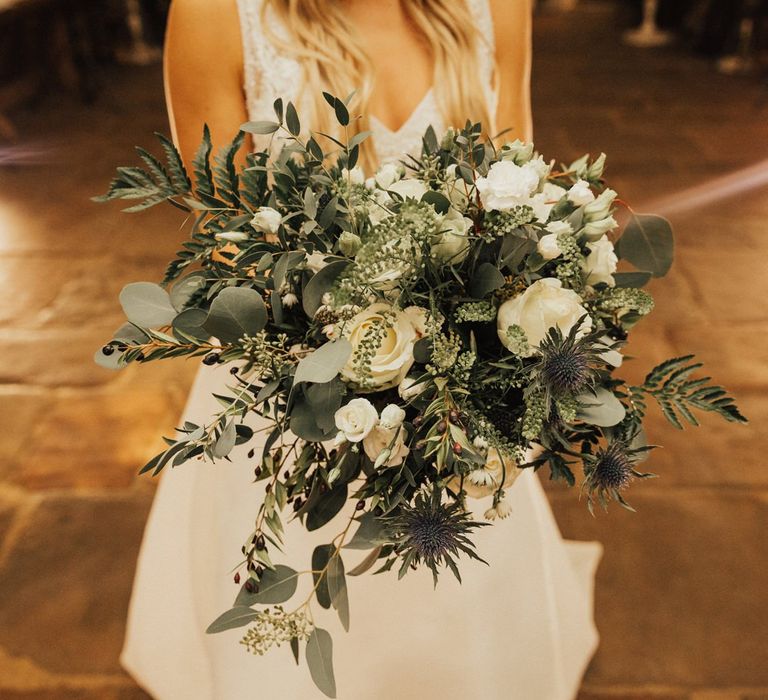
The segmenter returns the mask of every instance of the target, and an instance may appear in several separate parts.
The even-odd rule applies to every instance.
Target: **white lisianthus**
[[[365,176],[361,166],[355,166],[350,170],[344,167],[341,171],[342,179],[356,185],[361,185],[365,183]]]
[[[506,488],[512,485],[521,472],[515,460],[507,455],[502,456],[497,448],[489,448],[485,464],[478,469],[469,472],[463,482],[463,487],[469,497],[476,498],[482,498],[491,494],[501,486]],[[458,489],[458,477],[453,477],[452,485]]]
[[[382,411],[380,417],[379,424],[383,427],[391,429],[397,428],[402,425],[403,421],[405,420],[406,414],[402,408],[396,404],[388,404]]]
[[[417,396],[426,388],[426,382],[418,382],[415,378],[405,376],[398,386],[398,394],[403,400],[408,401]]]
[[[305,261],[306,268],[315,273],[324,268],[328,264],[324,261],[329,254],[316,251],[306,256]]]
[[[227,232],[220,232],[215,234],[215,238],[220,241],[232,242],[233,243],[243,242],[248,240],[252,237],[245,232],[239,231],[231,231]]]
[[[426,184],[420,180],[413,178],[404,178],[393,183],[386,189],[390,192],[394,192],[404,199],[413,199],[419,202],[422,197],[428,190]]]
[[[289,292],[281,297],[281,302],[286,308],[290,308],[296,305],[299,301],[298,297],[294,292]]]
[[[395,309],[387,303],[381,302],[374,304],[355,315],[350,321],[344,324],[344,333],[352,345],[353,351],[347,363],[340,373],[343,378],[359,385],[361,391],[378,391],[398,385],[406,375],[414,361],[413,348],[415,343],[420,337],[413,314]],[[361,355],[368,357],[363,366],[369,371],[360,376],[357,361]],[[374,341],[377,335],[382,339],[376,345]]]
[[[565,189],[552,183],[545,183],[541,192],[533,196],[530,204],[534,210],[534,214],[539,222],[546,222],[550,215],[551,211],[555,205],[562,197],[566,193]]]
[[[404,176],[404,170],[403,166],[395,162],[389,162],[380,166],[374,177],[375,183],[381,188],[385,190],[389,189],[393,183],[394,183]]]
[[[540,238],[537,244],[537,251],[543,259],[548,261],[556,258],[563,253],[558,244],[558,234],[554,233],[548,233]]]
[[[504,302],[498,310],[497,321],[497,330],[500,341],[508,349],[512,350],[507,332],[510,326],[519,326],[524,331],[532,352],[545,337],[550,328],[557,326],[563,334],[568,334],[581,317],[587,314],[586,310],[582,305],[582,299],[575,291],[563,288],[560,279],[544,278],[535,282],[521,294]],[[592,319],[587,315],[578,332],[578,338],[589,332],[592,326]]]
[[[531,199],[533,195],[539,188],[541,180],[540,168],[535,160],[520,166],[510,160],[495,162],[490,168],[486,177],[479,177],[476,184],[482,203],[486,210],[508,210],[520,205],[531,205]]]
[[[587,243],[587,247],[590,252],[584,262],[584,269],[587,274],[586,282],[590,285],[595,285],[603,282],[609,286],[615,286],[615,281],[613,275],[617,268],[618,259],[614,249],[613,243],[609,240],[607,236],[603,236],[596,241]]]
[[[600,195],[584,207],[584,216],[586,221],[591,222],[606,219],[610,214],[612,206],[617,194],[613,189],[605,189]]]
[[[431,254],[433,258],[444,263],[459,264],[465,259],[469,251],[470,245],[468,233],[473,224],[472,220],[451,210],[444,218],[441,225],[441,232],[431,247]]]
[[[506,519],[512,512],[512,507],[505,497],[504,499],[502,499],[494,506],[485,511],[484,516],[486,520],[493,521],[497,519]]]
[[[587,205],[595,200],[595,196],[590,187],[589,183],[581,178],[567,191],[568,200],[577,206]]]
[[[347,440],[351,442],[360,442],[370,434],[378,422],[378,415],[375,408],[367,398],[355,398],[334,413],[335,425]]]
[[[409,449],[405,442],[406,431],[401,426],[391,428],[379,423],[363,440],[363,448],[366,454],[374,463],[381,457],[384,451],[388,449],[388,455],[381,466],[391,467],[400,465],[409,453]]]
[[[581,230],[581,232],[587,240],[592,241],[599,239],[609,232],[615,229],[619,225],[613,216],[609,216],[606,218],[601,220],[591,221],[585,224]]]
[[[251,225],[256,229],[266,234],[275,235],[278,230],[282,220],[281,213],[270,207],[259,207],[255,213],[251,220]]]
[[[545,229],[550,233],[556,234],[571,233],[573,232],[573,228],[569,222],[565,221],[552,221],[546,225]]]
[[[513,142],[505,143],[501,148],[499,154],[500,160],[511,160],[518,164],[521,164],[530,160],[533,154],[534,147],[534,143],[526,143],[518,139]]]

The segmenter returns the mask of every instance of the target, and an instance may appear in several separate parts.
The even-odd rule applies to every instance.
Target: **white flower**
[[[349,442],[360,442],[369,435],[378,422],[378,415],[375,408],[367,398],[354,398],[347,404],[338,409],[334,415],[335,425]]]
[[[342,168],[341,175],[343,180],[348,181],[352,184],[361,185],[365,183],[365,176],[361,166],[355,166],[350,170],[346,168]]]
[[[343,378],[360,385],[360,391],[378,391],[398,385],[406,375],[414,362],[413,347],[420,336],[411,314],[396,310],[387,303],[380,302],[374,304],[355,315],[350,321],[344,324],[344,333],[352,345],[353,351],[347,363],[340,373]],[[383,329],[383,336],[375,349],[370,351],[369,373],[363,376],[358,375],[358,369],[355,365],[356,352],[365,339],[369,346],[372,338]]]
[[[546,183],[543,187],[541,192],[533,196],[530,204],[533,208],[537,221],[544,222],[549,218],[551,211],[554,206],[562,197],[567,191],[563,188],[551,183]]]
[[[382,455],[383,451],[388,450],[388,455],[380,466],[396,466],[402,463],[409,453],[409,449],[405,442],[405,430],[401,427],[391,428],[378,424],[363,441],[363,448],[367,456],[375,463]]]
[[[487,439],[480,435],[477,435],[473,440],[473,446],[475,447],[480,451],[484,453],[487,451],[489,443],[488,443]]]
[[[604,219],[608,217],[617,194],[613,189],[605,189],[594,201],[586,205],[584,209],[584,216],[586,221],[595,221]]]
[[[463,487],[469,497],[476,498],[481,498],[491,494],[502,486],[506,488],[512,485],[521,472],[515,460],[506,455],[502,458],[499,450],[495,448],[490,448],[484,466],[479,469],[471,471],[464,479]],[[453,487],[458,488],[459,480],[457,476],[450,481]]]
[[[415,306],[411,306],[404,309],[403,313],[409,320],[414,327],[419,336],[424,336],[426,333],[426,326],[428,318],[428,312],[423,308]]]
[[[388,404],[381,412],[379,424],[383,427],[391,429],[397,428],[402,425],[406,415],[405,411],[401,407],[396,404]]]
[[[256,229],[267,234],[273,235],[277,233],[282,220],[281,213],[270,207],[259,207],[251,220],[251,225]]]
[[[581,230],[581,232],[586,239],[593,241],[600,238],[617,227],[618,223],[613,216],[609,216],[606,218],[601,220],[591,221],[586,223]]]
[[[298,298],[296,294],[290,292],[282,296],[281,300],[283,305],[288,308],[292,307],[298,303]]]
[[[546,225],[545,229],[549,232],[554,234],[573,233],[573,228],[569,222],[565,221],[552,221]]]
[[[472,220],[452,211],[444,217],[441,226],[441,232],[431,247],[431,254],[433,258],[439,261],[456,265],[460,264],[466,257],[469,251],[470,244],[468,234],[473,224]]]
[[[594,285],[601,283],[605,283],[609,286],[615,286],[615,281],[613,275],[617,268],[618,259],[614,249],[613,243],[609,240],[607,236],[603,236],[596,241],[587,243],[587,248],[591,251],[584,262],[584,268],[587,273],[587,284]]]
[[[307,255],[305,261],[306,268],[316,273],[327,265],[324,258],[328,257],[328,253],[323,253],[319,251],[316,251]]]
[[[521,294],[504,302],[498,310],[497,323],[498,335],[502,344],[510,350],[507,332],[510,326],[516,325],[522,328],[532,349],[537,348],[546,335],[550,328],[557,326],[566,335],[583,315],[587,313],[578,294],[572,290],[563,288],[560,279],[544,278],[535,282]],[[588,315],[580,327],[577,338],[591,330],[592,320]]]
[[[420,201],[422,197],[428,190],[426,184],[420,180],[412,178],[407,178],[396,181],[387,188],[388,192],[395,192],[404,199],[413,199]]]
[[[519,164],[530,160],[533,154],[534,145],[531,143],[526,143],[518,139],[513,142],[505,143],[500,150],[499,158],[502,160],[511,160]]]
[[[501,500],[494,506],[485,511],[484,516],[486,520],[493,521],[497,519],[506,519],[512,512],[512,506],[505,498]]]
[[[537,244],[537,250],[544,260],[552,260],[563,254],[558,244],[558,234],[552,233],[548,233],[541,237]]]
[[[398,393],[401,398],[406,401],[416,397],[426,388],[426,382],[418,382],[415,378],[405,376],[398,386]]]
[[[382,164],[377,171],[374,178],[377,185],[381,188],[385,190],[389,189],[393,183],[400,179],[404,174],[404,168],[399,164],[395,162],[391,162]]]
[[[587,181],[580,179],[568,190],[567,194],[568,198],[574,205],[579,206],[587,205],[595,200],[595,196],[591,189],[589,184]]]
[[[372,195],[372,199],[366,207],[369,218],[372,224],[378,223],[391,215],[389,208],[393,201],[387,192],[380,189],[374,189]]]
[[[520,167],[510,160],[495,162],[490,168],[487,176],[478,178],[476,185],[484,207],[488,210],[508,210],[520,205],[530,205],[533,193],[538,190],[541,179],[536,161],[532,161]]]
[[[231,231],[227,232],[220,232],[215,234],[216,240],[231,242],[235,243],[239,242],[243,242],[249,239],[250,237],[247,233],[239,231]]]

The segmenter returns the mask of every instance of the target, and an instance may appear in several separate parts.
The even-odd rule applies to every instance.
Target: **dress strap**
[[[243,57],[244,63],[243,68],[244,88],[247,104],[251,105],[260,92],[263,69],[263,62],[259,48],[265,41],[261,26],[261,10],[262,4],[261,0],[237,0],[240,23],[241,37],[243,48]]]
[[[478,62],[482,78],[482,86],[489,111],[494,121],[499,99],[495,74],[495,35],[490,0],[467,0],[467,5],[480,38],[477,49]],[[495,124],[490,124],[491,130],[495,131]]]

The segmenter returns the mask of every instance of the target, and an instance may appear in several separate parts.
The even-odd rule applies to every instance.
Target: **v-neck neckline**
[[[407,128],[412,124],[418,115],[423,109],[425,104],[433,97],[433,89],[431,86],[425,93],[417,105],[413,109],[409,115],[398,128],[394,129],[390,127],[375,115],[370,115],[371,122],[375,122],[376,126],[387,133],[394,136],[401,134]]]

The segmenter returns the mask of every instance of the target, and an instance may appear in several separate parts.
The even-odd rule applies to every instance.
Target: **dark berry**
[[[454,442],[453,446],[452,447],[453,452],[457,455],[461,455],[463,451],[463,449],[462,445],[458,442]]]
[[[235,366],[233,366],[229,371],[231,375],[237,375],[239,368]]]
[[[255,454],[255,450],[253,449],[252,449],[248,451],[247,456],[249,459],[253,458]]]
[[[241,579],[240,577],[240,573],[238,572],[237,572],[234,577],[234,582],[235,584],[239,584]]]
[[[219,353],[210,353],[204,357],[202,362],[206,365],[211,366],[216,364],[219,360]]]
[[[423,422],[423,417],[419,414],[414,418],[413,422],[413,426],[417,428],[421,426]]]
[[[255,544],[257,550],[264,550],[266,547],[266,542],[264,536],[261,534],[259,534],[256,539]]]
[[[109,356],[113,354],[115,350],[114,346],[110,344],[106,345],[102,347],[102,352],[105,356]]]
[[[267,484],[265,489],[266,493],[270,493],[272,489],[272,484],[270,483],[268,484]]]
[[[437,425],[437,432],[441,434],[445,433],[447,429],[447,423],[445,420],[441,420]]]
[[[257,588],[255,584],[249,579],[245,584],[245,588],[247,592],[252,594],[256,592]]]
[[[451,410],[449,414],[449,418],[451,422],[455,424],[460,422],[460,418],[459,413],[455,410]]]
[[[262,576],[263,572],[264,571],[262,566],[258,565],[255,569],[255,573],[259,578]]]
[[[356,505],[356,510],[361,510],[365,508],[365,500],[362,499],[358,501]]]

